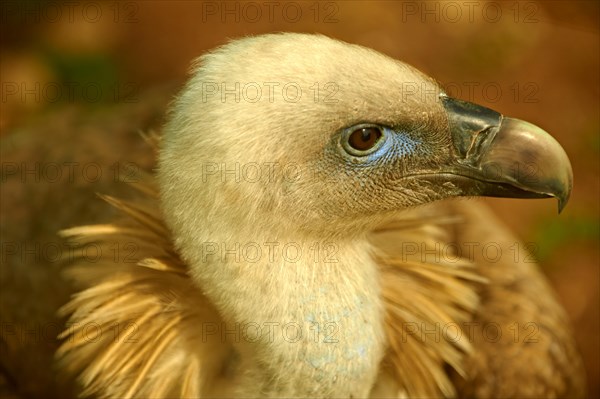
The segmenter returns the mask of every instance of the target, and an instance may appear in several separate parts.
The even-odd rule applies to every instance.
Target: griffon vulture
[[[137,185],[147,199],[133,202],[104,197],[123,212],[124,219],[109,224],[75,227],[62,232],[81,246],[90,243],[134,245],[132,256],[115,258],[109,249],[99,263],[81,261],[68,272],[81,289],[61,311],[71,317],[57,356],[62,371],[78,374],[84,394],[105,397],[458,397],[531,397],[582,396],[582,366],[570,334],[567,318],[538,268],[510,251],[518,242],[483,206],[472,200],[439,201],[450,197],[487,196],[558,199],[559,211],[566,205],[572,186],[571,165],[562,147],[542,129],[475,104],[448,97],[438,83],[410,66],[366,48],[313,34],[267,34],[233,41],[197,59],[191,78],[174,102],[158,143],[158,172]]]

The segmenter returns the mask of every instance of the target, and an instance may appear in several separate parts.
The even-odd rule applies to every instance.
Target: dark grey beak
[[[554,197],[558,199],[559,213],[565,206],[571,193],[573,178],[571,164],[564,150],[556,140],[541,128],[521,120],[505,117],[490,109],[468,102],[442,96],[441,100],[447,112],[454,148],[454,160],[442,173],[457,176],[451,181],[463,191],[464,195],[523,198],[541,198]]]

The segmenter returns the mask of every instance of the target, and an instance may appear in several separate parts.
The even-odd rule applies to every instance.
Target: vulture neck
[[[240,366],[249,382],[241,386],[252,387],[250,392],[239,392],[253,396],[294,397],[367,397],[376,377],[379,364],[383,355],[383,312],[376,264],[371,255],[371,248],[366,238],[336,239],[322,241],[304,237],[268,237],[235,233],[235,238],[228,229],[227,239],[211,241],[219,247],[214,255],[205,257],[204,261],[194,271],[194,276],[222,314],[226,331],[240,331],[228,337],[240,355]]]

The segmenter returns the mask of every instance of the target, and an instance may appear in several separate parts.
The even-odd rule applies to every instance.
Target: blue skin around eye
[[[384,128],[384,135],[381,139],[386,141],[374,152],[368,155],[361,157],[364,165],[368,165],[380,162],[390,158],[400,158],[412,154],[417,151],[418,147],[421,143],[407,134],[400,131],[395,131],[389,128]]]

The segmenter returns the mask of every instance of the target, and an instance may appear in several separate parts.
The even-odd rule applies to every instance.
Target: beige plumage
[[[312,35],[282,34],[241,39],[201,57],[187,86],[175,102],[160,141],[158,186],[151,176],[137,186],[148,200],[130,203],[107,197],[127,218],[107,225],[75,227],[62,232],[80,244],[99,242],[106,249],[100,262],[77,264],[68,273],[82,289],[62,311],[71,317],[58,355],[61,368],[79,375],[85,393],[111,397],[189,397],[212,396],[330,397],[581,396],[583,376],[563,312],[534,265],[505,256],[492,263],[476,251],[467,257],[469,245],[491,243],[505,255],[516,242],[486,210],[471,202],[432,202],[461,195],[494,195],[524,197],[557,197],[563,207],[571,187],[570,166],[561,147],[540,129],[476,106],[447,98],[435,82],[414,69],[371,50]],[[543,168],[532,182],[503,170],[512,162],[527,161]],[[536,328],[536,341],[510,338],[511,328]],[[134,256],[114,258],[114,245],[130,245]],[[248,165],[261,172],[258,179],[235,173]],[[267,87],[260,97],[236,90],[237,86],[251,90]],[[490,340],[487,329],[491,323],[504,335]],[[280,249],[294,247],[301,255],[291,260]],[[275,89],[292,86],[299,96]],[[500,173],[488,175],[490,165],[500,166]],[[254,257],[245,252],[241,261],[240,248],[253,250]]]

